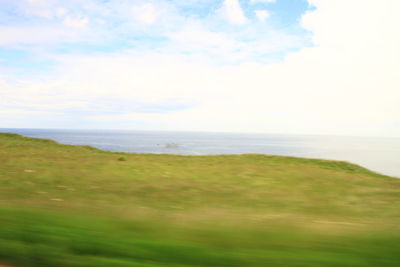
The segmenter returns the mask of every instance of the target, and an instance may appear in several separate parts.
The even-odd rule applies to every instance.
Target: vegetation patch
[[[377,266],[400,266],[400,180],[377,174],[357,165],[345,162],[252,154],[237,155],[193,156],[114,153],[102,151],[91,147],[63,145],[53,141],[0,133],[0,265],[23,266]]]

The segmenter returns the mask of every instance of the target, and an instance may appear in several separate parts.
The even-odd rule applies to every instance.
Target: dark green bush
[[[120,161],[126,161],[127,160],[126,157],[122,156],[117,159]]]

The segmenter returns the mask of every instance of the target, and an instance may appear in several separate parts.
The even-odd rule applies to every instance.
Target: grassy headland
[[[400,179],[380,175],[358,166],[345,162],[253,154],[239,155],[194,156],[112,153],[85,146],[62,145],[50,140],[28,138],[13,134],[0,133],[0,267],[2,262],[21,266],[288,266],[400,266]]]

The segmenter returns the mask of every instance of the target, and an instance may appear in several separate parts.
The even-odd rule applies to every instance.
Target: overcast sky
[[[0,128],[51,128],[173,130],[353,135],[362,136],[400,136],[400,33],[399,0],[163,0],[0,0]]]

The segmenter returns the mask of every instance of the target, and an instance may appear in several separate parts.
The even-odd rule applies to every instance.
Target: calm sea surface
[[[340,160],[349,161],[363,166],[369,169],[383,174],[400,177],[400,138],[354,137],[322,136],[292,135],[250,134],[183,132],[130,131],[114,130],[71,130],[27,129],[0,129],[0,132],[6,132],[17,133],[25,136],[52,139],[61,143],[68,144],[90,145],[104,150],[125,152],[146,153],[162,153],[195,155],[257,153]]]

